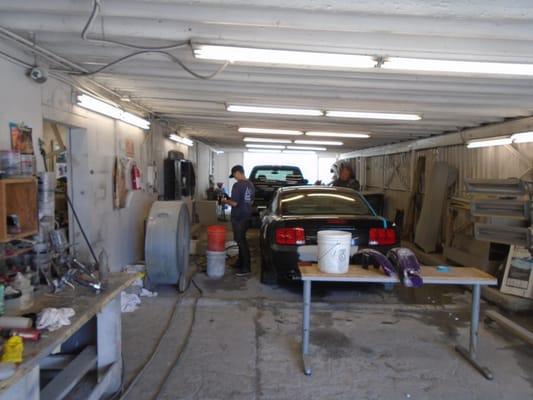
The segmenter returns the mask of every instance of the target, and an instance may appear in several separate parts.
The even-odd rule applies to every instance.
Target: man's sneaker
[[[241,269],[238,269],[236,273],[234,274],[238,277],[242,277],[247,276],[251,274],[251,272],[248,268],[248,270]]]

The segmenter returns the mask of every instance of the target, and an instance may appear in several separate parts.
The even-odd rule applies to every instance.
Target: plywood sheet
[[[436,162],[433,167],[431,173],[428,186],[426,189],[420,217],[416,227],[414,243],[426,252],[435,252],[437,245],[441,228],[443,208],[446,200],[449,188],[456,180],[457,176],[457,170],[446,163],[442,162]]]

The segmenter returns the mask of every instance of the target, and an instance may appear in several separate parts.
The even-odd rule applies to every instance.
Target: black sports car
[[[317,261],[317,232],[321,230],[341,230],[352,233],[351,263],[357,262],[355,254],[358,248],[372,248],[385,253],[390,249],[399,245],[399,235],[395,224],[376,214],[367,201],[358,192],[347,188],[318,186],[299,186],[279,189],[267,209],[262,221],[260,235],[261,263],[261,283],[270,284],[290,280],[298,275],[297,262],[302,261]]]

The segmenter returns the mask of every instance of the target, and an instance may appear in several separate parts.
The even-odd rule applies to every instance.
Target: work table
[[[92,359],[87,354],[94,352],[92,364],[97,367],[100,375],[99,384],[105,380],[103,369],[110,368],[110,375],[120,378],[121,366],[120,325],[120,293],[138,278],[138,274],[118,273],[111,273],[106,286],[99,294],[88,288],[77,285],[75,291],[68,288],[56,294],[40,292],[34,300],[33,306],[18,313],[9,313],[10,316],[39,312],[45,308],[56,308],[69,307],[75,310],[75,315],[69,319],[71,324],[52,332],[42,331],[40,340],[35,342],[29,341],[24,341],[24,349],[23,362],[18,366],[14,375],[7,379],[0,382],[0,399],[18,398],[31,399],[39,399],[39,371],[42,362],[62,344],[70,338],[89,321],[96,316],[96,332],[94,332],[94,340],[89,339],[92,343],[91,349],[84,351],[87,359]],[[109,379],[114,387],[117,383],[115,379]],[[110,367],[116,365],[112,373]],[[103,389],[102,394],[107,392]],[[44,392],[49,388],[45,387]]]
[[[464,267],[448,267],[444,270],[434,266],[421,266],[421,275],[423,279],[424,285],[467,285],[472,287],[472,294],[469,349],[459,345],[455,347],[457,352],[462,356],[487,379],[493,379],[493,374],[489,369],[479,364],[476,354],[477,349],[480,306],[480,286],[485,285],[497,285],[497,279],[489,274],[476,268]],[[305,263],[299,263],[299,269],[303,286],[302,342],[302,356],[305,375],[311,375],[311,364],[309,347],[310,329],[311,290],[312,282],[357,282],[393,284],[401,282],[397,276],[387,276],[382,270],[372,267],[364,268],[360,265],[350,265],[348,271],[342,274],[330,274],[322,272],[317,264]]]

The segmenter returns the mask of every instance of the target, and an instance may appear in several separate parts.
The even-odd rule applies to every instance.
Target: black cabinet
[[[194,195],[196,183],[195,173],[193,165],[191,161],[182,159],[174,159],[168,158],[164,160],[164,200],[180,200],[184,197],[193,197]]]

